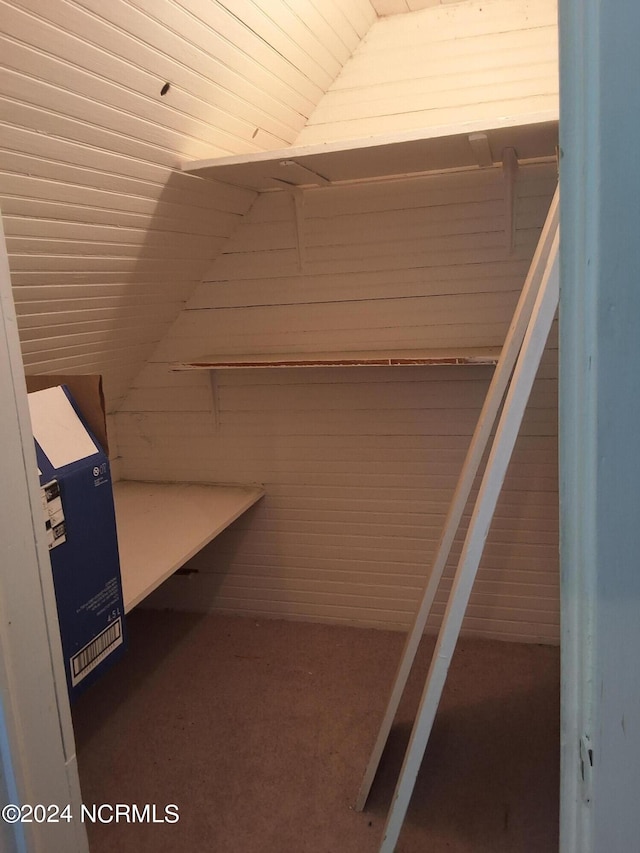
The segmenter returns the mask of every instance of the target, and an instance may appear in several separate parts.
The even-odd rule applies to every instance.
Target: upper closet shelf
[[[171,367],[175,370],[250,369],[261,368],[278,368],[301,367],[305,368],[324,367],[408,366],[423,365],[496,365],[501,351],[501,347],[486,347],[484,348],[458,348],[454,350],[418,349],[390,351],[344,351],[296,353],[271,353],[236,355],[231,354],[204,356],[191,362],[174,363]]]
[[[518,160],[524,161],[555,156],[558,143],[558,114],[552,110],[541,113],[502,117],[491,122],[475,122],[345,141],[292,147],[264,152],[187,162],[182,170],[199,176],[258,191],[285,189],[289,186],[320,186],[339,182],[371,179],[477,166],[485,167],[502,162],[504,149],[513,149]]]

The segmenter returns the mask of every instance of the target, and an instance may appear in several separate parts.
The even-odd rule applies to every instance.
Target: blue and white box
[[[44,521],[47,531],[66,674],[70,698],[75,699],[124,653],[126,636],[112,484],[108,457],[89,428],[66,386],[57,386],[30,393],[28,397],[42,493]]]

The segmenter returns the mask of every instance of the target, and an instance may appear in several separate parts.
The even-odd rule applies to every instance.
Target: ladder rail
[[[509,381],[529,323],[559,220],[559,192],[556,188],[543,229],[496,367],[460,475],[437,548],[432,570],[411,628],[407,636],[386,709],[361,785],[355,805],[356,812],[364,809],[402,696],[450,553],[453,542]]]
[[[556,231],[536,302],[509,388],[468,530],[421,700],[385,827],[380,853],[393,853],[399,836],[436,714],[490,526],[534,381],[558,305],[559,295],[559,268],[558,257],[559,235]]]

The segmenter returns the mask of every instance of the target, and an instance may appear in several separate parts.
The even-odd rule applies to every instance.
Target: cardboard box
[[[69,377],[69,384],[41,387],[51,382],[57,382],[63,377],[27,377],[29,403],[42,491],[44,520],[47,530],[69,695],[72,701],[124,653],[126,636],[112,484],[108,457],[67,386],[74,383],[80,390],[79,396],[85,396],[84,407],[98,428],[104,428],[104,408],[99,377]]]

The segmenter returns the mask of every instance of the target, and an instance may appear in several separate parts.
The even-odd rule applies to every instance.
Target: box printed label
[[[59,484],[57,480],[53,480],[41,487],[42,504],[48,541],[49,551],[66,541],[66,528],[64,520],[64,514]]]

